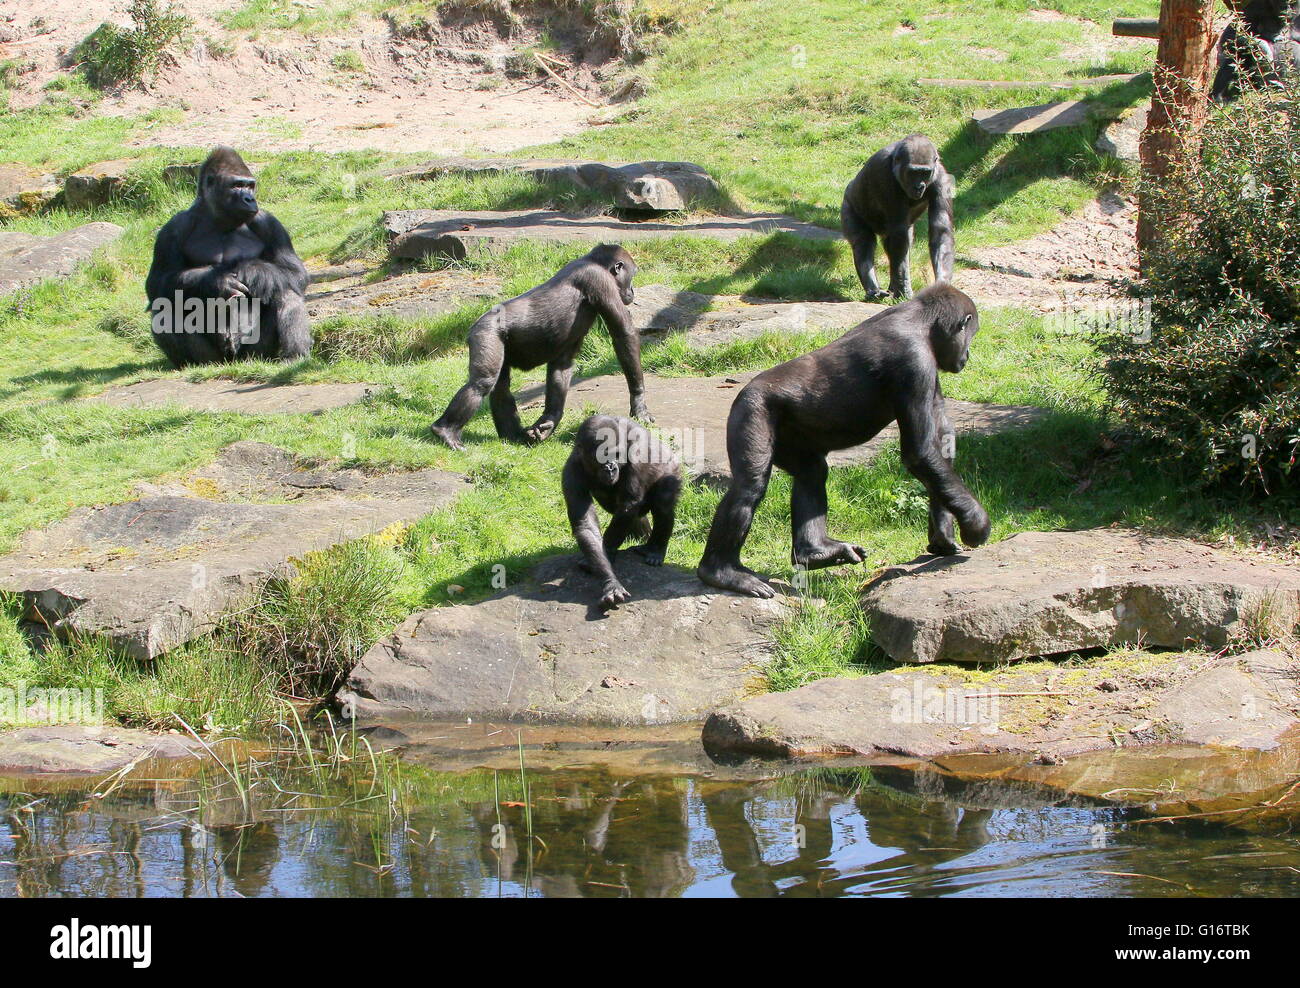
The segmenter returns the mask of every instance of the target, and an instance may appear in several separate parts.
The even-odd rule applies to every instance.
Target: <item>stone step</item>
[[[122,227],[109,222],[94,222],[48,237],[0,230],[0,296],[51,278],[66,277],[100,248],[118,239],[124,231]]]
[[[372,282],[366,272],[346,275],[326,281],[313,280],[306,297],[308,313],[315,320],[337,315],[390,316],[405,319],[429,318],[444,315],[472,302],[499,300],[501,296],[501,282],[497,277],[456,270],[428,273],[412,272]]]
[[[478,603],[433,608],[413,615],[364,655],[338,697],[344,709],[363,721],[392,716],[431,718],[517,718],[574,723],[649,724],[696,720],[718,705],[739,699],[774,653],[770,632],[787,611],[780,601],[740,597],[709,590],[691,572],[675,566],[648,567],[631,551],[619,555],[615,568],[633,598],[609,613],[599,611],[600,581],[578,569],[578,556],[544,560],[519,584]]]
[[[719,188],[715,180],[700,166],[688,162],[648,161],[626,164],[561,159],[471,158],[451,157],[385,173],[389,180],[427,180],[447,175],[495,174],[512,173],[527,175],[540,181],[571,185],[578,189],[596,191],[604,196],[609,205],[623,209],[656,212],[686,210],[695,202],[706,202],[719,196]]]
[[[526,239],[550,242],[617,243],[688,236],[727,240],[784,232],[810,239],[831,240],[840,238],[839,232],[775,214],[754,214],[738,217],[705,217],[681,223],[653,221],[632,222],[609,216],[588,216],[543,210],[506,211],[400,210],[383,213],[383,222],[391,258],[413,259],[440,255],[462,260],[473,247],[502,248]]]
[[[754,338],[766,332],[784,333],[805,331],[850,329],[883,310],[886,306],[864,302],[786,302],[731,296],[715,296],[672,289],[662,285],[648,285],[637,289],[634,303],[629,308],[634,324],[644,336],[681,332],[694,345],[707,346]]]
[[[43,172],[23,164],[0,162],[0,220],[34,214],[49,206],[59,194],[60,188],[57,176]]]
[[[921,557],[914,562],[889,568],[866,589],[861,603],[872,624],[874,641],[896,661],[993,663],[1142,642],[1150,647],[1183,648],[1194,642],[1219,650],[1238,634],[1251,631],[1252,616],[1268,614],[1275,634],[1286,635],[1300,622],[1300,569],[1235,555],[1184,539],[1149,537],[1134,531],[1108,529],[1073,532],[1020,533],[996,544],[948,558]]]
[[[646,376],[646,398],[657,429],[667,432],[676,442],[684,464],[700,481],[725,485],[731,474],[726,449],[726,424],[732,403],[740,389],[759,372],[748,372],[712,378]],[[1008,406],[947,400],[947,413],[958,434],[992,434],[1031,424],[1046,416],[1046,409],[1026,406]],[[622,375],[608,375],[577,381],[570,389],[567,407],[577,413],[587,403],[608,414],[628,415],[627,385]],[[847,450],[836,451],[827,458],[833,467],[869,463],[884,444],[898,436],[897,427],[891,425],[871,441]],[[544,396],[544,383],[524,388],[516,395],[522,408],[541,407]]]
[[[177,405],[203,412],[234,412],[250,414],[315,414],[356,403],[369,395],[376,386],[364,383],[334,383],[303,385],[280,385],[264,382],[234,382],[226,380],[190,381],[179,379],[161,379],[146,381],[111,389],[86,400],[126,408],[158,408]]]
[[[142,485],[141,496],[129,502],[77,510],[47,530],[26,535],[17,551],[0,558],[0,589],[24,596],[28,605],[27,619],[44,622],[60,635],[101,635],[138,659],[151,659],[212,629],[225,612],[250,598],[272,576],[291,573],[293,559],[380,531],[394,524],[412,522],[452,501],[465,487],[465,477],[437,470],[370,476],[356,470],[313,469],[297,464],[291,454],[263,443],[241,442],[226,448],[215,462],[179,483],[165,486]]]
[[[1074,100],[1019,108],[976,111],[971,117],[981,130],[995,135],[1037,133],[1086,123],[1092,117],[1093,107],[1088,101]]]

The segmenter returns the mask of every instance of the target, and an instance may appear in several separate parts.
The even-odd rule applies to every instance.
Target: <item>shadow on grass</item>
[[[0,401],[23,396],[27,388],[48,385],[62,386],[64,390],[54,400],[69,401],[83,397],[87,389],[98,391],[104,386],[115,382],[122,378],[146,372],[167,373],[172,369],[166,360],[161,358],[153,361],[124,363],[101,367],[79,367],[62,370],[50,369],[13,378],[11,382],[15,387],[0,389]]]

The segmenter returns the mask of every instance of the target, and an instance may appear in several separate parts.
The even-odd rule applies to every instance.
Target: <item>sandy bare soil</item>
[[[169,106],[183,112],[181,119],[156,126],[132,142],[137,145],[209,146],[223,142],[270,151],[371,149],[452,154],[505,151],[553,141],[579,131],[600,112],[551,80],[512,79],[496,69],[514,49],[504,42],[461,52],[393,36],[386,21],[359,15],[340,37],[305,37],[293,32],[262,32],[256,39],[223,29],[216,17],[242,5],[240,0],[178,0],[195,24],[193,44],[144,89],[126,89],[109,95],[96,110],[104,115],[134,115]],[[67,69],[71,49],[105,20],[128,25],[125,0],[46,0],[36,9],[0,12],[0,59],[18,59],[24,66],[12,103],[18,109],[42,100],[42,86]],[[356,54],[365,64],[365,72],[341,70],[330,61],[344,51]],[[233,56],[213,57],[207,38],[234,48]]]

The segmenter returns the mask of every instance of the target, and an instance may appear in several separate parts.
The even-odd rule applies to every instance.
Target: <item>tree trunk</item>
[[[1214,29],[1215,0],[1162,0],[1153,104],[1140,144],[1140,154],[1145,181],[1158,181],[1178,166],[1180,161],[1196,153],[1198,136],[1208,115],[1208,94],[1212,70],[1211,56],[1216,40]],[[1139,203],[1138,240],[1139,255],[1161,236],[1156,217],[1151,216],[1143,203]]]

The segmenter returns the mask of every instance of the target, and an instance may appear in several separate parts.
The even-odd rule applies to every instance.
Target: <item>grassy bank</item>
[[[389,625],[415,608],[486,596],[496,563],[517,580],[537,559],[573,548],[559,499],[558,473],[583,409],[572,407],[557,440],[527,451],[499,443],[485,414],[471,424],[465,453],[428,443],[426,429],[464,377],[463,331],[484,308],[476,304],[437,319],[378,320],[352,316],[321,321],[317,356],[291,367],[259,363],[192,371],[191,376],[287,381],[366,381],[380,386],[367,402],[312,418],[110,408],[80,401],[110,386],[170,374],[149,340],[142,284],[155,231],[191,194],[161,181],[162,165],[201,157],[202,150],[135,149],[129,142],[160,118],[98,117],[94,97],[70,84],[41,109],[0,116],[0,144],[13,159],[64,171],[125,154],[139,161],[126,197],[93,213],[56,211],[5,227],[46,234],[97,218],[121,223],[127,235],[71,279],[0,299],[0,551],[79,506],[126,500],[137,483],[184,474],[236,439],[271,442],[301,456],[375,468],[439,467],[469,473],[475,486],[456,502],[397,536],[309,559],[299,584],[270,586],[256,614],[234,615],[220,631],[143,668],[92,642],[61,646],[38,658],[17,632],[12,601],[0,623],[0,682],[104,687],[113,713],[132,723],[167,727],[176,713],[192,724],[246,731],[284,717],[274,694],[311,695],[326,690]],[[763,0],[701,4],[691,30],[668,36],[649,68],[654,91],[617,121],[547,151],[614,158],[690,158],[716,172],[732,202],[834,225],[841,187],[871,150],[914,129],[932,134],[959,180],[958,246],[1002,242],[1045,229],[1114,178],[1091,148],[1095,127],[996,141],[974,133],[966,121],[973,107],[1045,101],[1061,94],[1033,87],[1007,92],[920,88],[922,76],[1050,79],[1142,69],[1147,55],[1086,58],[1077,51],[1117,14],[1150,14],[1155,1],[1111,4],[1064,0],[1055,19],[1022,2],[940,4],[828,2],[801,9]],[[957,465],[994,517],[994,539],[1019,531],[1122,523],[1207,536],[1246,533],[1257,515],[1240,505],[1187,499],[1176,480],[1152,471],[1136,450],[1108,441],[1087,338],[1053,335],[1032,314],[990,308],[966,372],[944,380],[950,397],[1047,407],[1050,416],[1030,429],[962,442]],[[401,185],[379,175],[402,158],[369,153],[257,155],[264,203],[284,221],[311,265],[382,259],[378,216],[382,209],[424,207],[487,209],[591,205],[575,193],[514,176]],[[782,690],[817,676],[875,667],[854,594],[872,567],[909,558],[925,546],[925,499],[892,447],[870,465],[834,471],[830,491],[832,531],[869,547],[871,567],[815,574],[812,602],[784,629],[769,685]],[[756,237],[730,245],[684,237],[636,247],[642,281],[696,291],[793,299],[861,298],[845,245]],[[703,351],[674,340],[646,346],[646,370],[665,375],[706,375],[765,367],[825,342],[825,335],[790,333]],[[762,571],[788,576],[789,483],[779,475],[758,515],[745,560]],[[465,263],[500,276],[507,296],[547,277],[581,248],[527,244]],[[693,567],[698,560],[718,493],[688,486],[668,562]],[[580,356],[584,376],[616,370],[609,339],[598,330]]]

